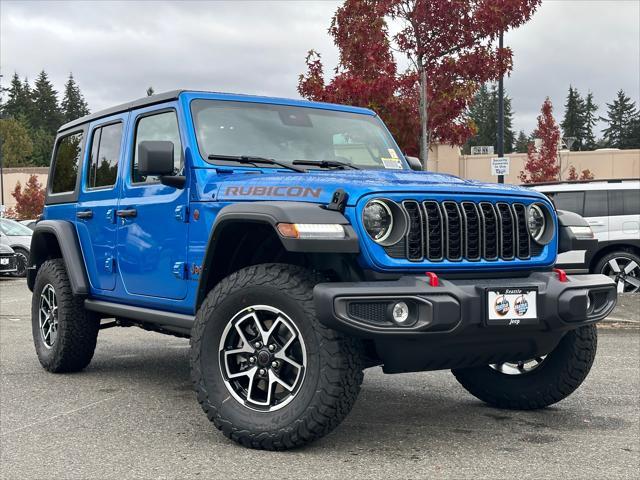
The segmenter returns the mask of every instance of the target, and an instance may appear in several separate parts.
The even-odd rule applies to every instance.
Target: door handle
[[[125,209],[121,210],[117,210],[116,212],[116,216],[122,218],[132,217],[136,217],[137,215],[137,210],[135,209]]]
[[[90,210],[84,210],[86,211],[81,211],[76,213],[76,217],[79,219],[91,219],[93,216],[93,212]]]

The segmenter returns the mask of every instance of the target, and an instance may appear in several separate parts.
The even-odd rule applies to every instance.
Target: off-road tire
[[[360,344],[355,340],[323,326],[317,320],[313,303],[313,286],[324,279],[318,275],[300,267],[282,264],[263,264],[242,269],[221,281],[207,296],[197,313],[191,336],[191,375],[199,403],[209,419],[227,437],[247,447],[268,450],[283,450],[304,445],[329,433],[347,416],[355,402],[363,379]],[[305,377],[295,398],[279,410],[272,412],[252,410],[235,399],[224,384],[219,361],[219,344],[223,330],[235,312],[255,304],[270,305],[285,312],[296,325],[304,339],[307,351],[307,366]]]
[[[489,366],[475,368],[451,370],[455,377],[466,390],[474,396],[492,406],[503,409],[530,410],[543,408],[565,399],[578,388],[587,376],[593,363],[597,348],[597,331],[595,325],[588,325],[566,333],[556,348],[550,353],[538,367],[530,372],[519,375],[508,375],[500,372]]]
[[[32,298],[32,333],[37,356],[43,368],[52,373],[76,372],[82,370],[90,363],[95,350],[100,320],[84,308],[83,298],[73,294],[65,266],[64,261],[58,258],[44,262],[38,271],[35,281]],[[49,284],[53,286],[57,300],[58,312],[58,321],[57,336],[50,349],[45,345],[40,329],[39,320],[40,300],[43,289]]]

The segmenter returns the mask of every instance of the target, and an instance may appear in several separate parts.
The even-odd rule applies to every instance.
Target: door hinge
[[[105,216],[108,222],[113,223],[115,223],[115,209],[108,209],[105,214]]]
[[[176,219],[183,222],[187,223],[189,214],[187,205],[180,205],[175,208],[174,213]]]
[[[173,275],[177,278],[183,280],[187,278],[187,270],[185,262],[175,262],[172,269]]]

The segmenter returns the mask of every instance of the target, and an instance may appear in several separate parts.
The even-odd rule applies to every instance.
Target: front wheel
[[[452,370],[454,376],[467,391],[479,399],[497,408],[527,410],[543,408],[566,398],[578,388],[587,376],[593,363],[597,347],[597,330],[595,325],[588,325],[566,333],[556,348],[547,355],[529,359],[516,360],[512,362],[475,368]]]
[[[313,303],[313,287],[320,279],[312,273],[299,267],[279,264],[267,264],[245,268],[224,279],[209,293],[199,310],[191,334],[191,372],[199,402],[210,420],[229,438],[247,447],[271,450],[280,450],[301,446],[330,432],[346,417],[356,400],[363,377],[358,342],[321,325],[316,318]]]

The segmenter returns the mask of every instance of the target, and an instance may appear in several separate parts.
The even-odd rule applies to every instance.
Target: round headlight
[[[385,241],[391,233],[393,228],[393,216],[391,210],[387,204],[380,200],[371,200],[365,207],[363,213],[363,222],[365,229],[374,241],[380,243]]]
[[[545,215],[542,209],[539,205],[534,204],[529,207],[528,212],[528,221],[529,231],[531,236],[535,241],[539,241],[542,237],[545,231],[546,225],[546,220]]]

